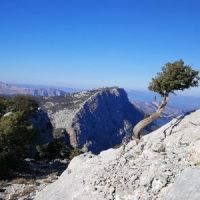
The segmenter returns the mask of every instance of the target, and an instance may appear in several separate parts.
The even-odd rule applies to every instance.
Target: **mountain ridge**
[[[64,94],[67,92],[53,88],[29,88],[21,87],[14,85],[9,84],[1,82],[0,83],[0,94],[3,95],[9,95],[26,94],[36,96],[59,96]]]
[[[116,87],[105,88],[107,87],[70,94],[69,93],[59,97],[39,98],[41,108],[47,112],[52,124],[55,129],[64,129],[70,136],[71,145],[80,148],[84,151],[91,151],[96,154],[101,151],[119,144],[124,140],[132,138],[132,129],[135,124],[144,118],[144,114],[132,105],[129,101],[126,93],[124,89]],[[152,130],[150,126],[145,130],[148,131]]]

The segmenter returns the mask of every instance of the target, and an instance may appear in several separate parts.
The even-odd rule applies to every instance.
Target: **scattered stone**
[[[183,118],[177,123],[167,124],[150,134],[143,137],[143,141],[137,144],[132,141],[125,146],[117,149],[111,149],[102,152],[98,155],[93,155],[89,152],[76,157],[72,160],[68,167],[56,181],[46,187],[41,191],[38,190],[29,196],[30,199],[39,200],[47,199],[52,200],[90,200],[88,199],[100,200],[175,200],[179,199],[184,200],[188,199],[199,200],[200,196],[199,190],[200,186],[200,182],[198,178],[200,175],[199,161],[200,155],[199,150],[200,142],[199,138],[200,132],[200,109]],[[170,126],[170,132],[163,141],[158,139],[165,129],[169,129]],[[194,120],[195,124],[190,124]]]
[[[158,152],[159,153],[165,151],[165,146],[162,141],[155,141],[155,144],[154,142],[151,148],[154,152]]]

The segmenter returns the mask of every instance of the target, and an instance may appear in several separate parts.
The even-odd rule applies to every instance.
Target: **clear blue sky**
[[[0,81],[10,83],[26,83],[33,84],[62,86],[80,88],[87,88],[107,86],[117,86],[136,89],[146,89],[148,84],[166,62],[173,62],[182,58],[186,64],[193,65],[193,69],[200,70],[200,0],[0,0]]]

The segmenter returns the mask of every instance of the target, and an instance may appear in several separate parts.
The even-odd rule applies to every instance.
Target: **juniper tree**
[[[148,125],[158,118],[162,116],[162,113],[169,100],[169,95],[170,93],[175,94],[175,91],[188,89],[192,87],[196,87],[198,86],[198,82],[200,79],[199,75],[198,77],[199,72],[192,69],[190,65],[185,65],[183,60],[181,59],[178,61],[176,61],[172,63],[169,62],[164,65],[161,72],[157,73],[157,75],[154,79],[153,77],[152,80],[149,84],[148,90],[158,93],[162,97],[162,101],[159,105],[156,101],[157,108],[156,112],[152,114],[151,114],[147,117],[139,122],[133,129],[134,137],[139,140],[140,138],[140,131]]]

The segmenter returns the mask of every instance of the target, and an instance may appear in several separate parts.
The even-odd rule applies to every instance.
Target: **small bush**
[[[63,144],[60,142],[55,140],[54,142],[49,143],[42,146],[37,146],[37,150],[39,154],[39,156],[40,158],[49,160],[54,159],[60,156],[60,153],[63,147]]]
[[[123,144],[121,143],[116,145],[112,148],[116,149],[120,148]]]
[[[75,157],[79,155],[85,153],[78,148],[76,148],[72,150],[70,154],[69,159],[71,160]]]

